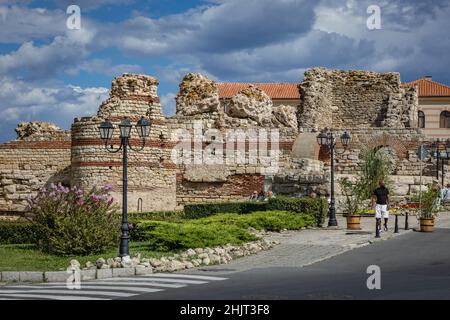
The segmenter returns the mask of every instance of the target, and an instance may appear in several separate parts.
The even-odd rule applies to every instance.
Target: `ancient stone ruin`
[[[304,81],[298,84],[300,95],[299,107],[287,106],[274,106],[266,93],[256,86],[245,88],[231,98],[225,110],[221,107],[217,84],[203,75],[190,73],[183,78],[176,100],[176,116],[168,117],[163,116],[157,91],[158,81],[152,76],[125,74],[113,80],[109,99],[101,104],[96,115],[75,119],[70,131],[64,131],[52,124],[36,122],[20,123],[17,129],[18,139],[0,145],[0,212],[18,212],[25,211],[27,197],[36,193],[39,188],[52,182],[88,187],[112,184],[119,204],[122,187],[121,174],[121,155],[108,153],[99,137],[98,124],[108,119],[116,126],[125,116],[135,122],[143,116],[151,120],[151,133],[142,152],[129,154],[129,211],[136,211],[140,202],[143,210],[169,210],[194,202],[241,200],[246,198],[254,191],[272,189],[275,193],[296,196],[315,195],[327,197],[329,190],[329,157],[327,151],[317,145],[316,139],[319,129],[332,128],[338,135],[345,130],[351,133],[352,139],[348,149],[337,144],[336,159],[336,171],[339,176],[350,176],[358,170],[360,152],[368,148],[383,149],[391,155],[394,167],[395,192],[399,195],[413,194],[418,188],[419,163],[415,151],[420,143],[430,143],[417,127],[417,114],[418,100],[416,88],[402,88],[399,73],[378,73],[366,71],[342,71],[315,68],[305,72]],[[426,162],[424,184],[432,180],[433,163]],[[116,129],[111,144],[119,146],[119,133]],[[130,142],[137,147],[142,143],[135,133]]]

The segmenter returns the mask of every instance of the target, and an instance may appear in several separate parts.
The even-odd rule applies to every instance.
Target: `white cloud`
[[[110,59],[91,59],[93,60],[84,61],[77,65],[72,68],[66,70],[66,73],[70,75],[76,75],[80,72],[103,74],[111,77],[115,77],[124,73],[142,73],[142,67],[138,65],[134,64],[122,64],[114,65]]]
[[[174,93],[169,93],[162,96],[161,97],[161,102],[163,113],[164,114],[167,116],[171,116],[175,114],[176,110],[176,105],[175,100],[176,94]]]
[[[47,39],[63,34],[66,30],[66,21],[67,17],[62,10],[50,10],[39,8],[29,8],[15,5],[11,6],[0,6],[0,43],[20,43],[34,39]]]
[[[74,117],[94,115],[102,101],[104,101],[109,95],[109,89],[101,87],[93,87],[83,88],[78,86],[55,84],[41,85],[31,84],[23,81],[2,77],[0,80],[0,99],[1,103],[0,114],[2,121],[2,127],[0,132],[3,137],[14,138],[14,133],[13,129],[19,121],[29,121],[36,120],[53,122],[63,128],[68,129],[73,121]]]

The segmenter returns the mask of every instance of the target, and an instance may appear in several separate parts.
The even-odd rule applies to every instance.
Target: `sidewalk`
[[[256,268],[285,267],[300,267],[312,264],[335,256],[347,251],[379,241],[387,240],[410,232],[414,232],[413,229],[419,227],[415,216],[409,216],[409,230],[404,230],[405,222],[405,217],[399,216],[399,233],[394,234],[394,226],[395,216],[392,214],[388,224],[389,232],[381,232],[381,238],[375,238],[375,218],[371,217],[362,217],[362,230],[352,231],[346,229],[346,222],[345,218],[339,215],[338,220],[338,229],[310,229],[298,231],[290,231],[279,233],[270,233],[265,236],[271,240],[277,240],[281,243],[269,251],[260,252],[256,255],[248,256],[235,260],[226,265],[219,265],[204,267],[195,270],[183,271],[197,273],[203,271],[212,271],[216,274],[224,274],[244,271]],[[450,212],[444,212],[436,219],[436,227],[443,228],[450,228]]]

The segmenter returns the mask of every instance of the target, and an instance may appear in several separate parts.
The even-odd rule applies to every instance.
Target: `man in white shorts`
[[[385,186],[384,181],[380,181],[378,188],[374,190],[372,201],[372,207],[373,205],[373,201],[376,197],[375,214],[378,229],[381,230],[381,219],[384,218],[384,230],[387,231],[388,229],[387,222],[388,224],[389,213],[388,209],[389,201],[389,190]]]

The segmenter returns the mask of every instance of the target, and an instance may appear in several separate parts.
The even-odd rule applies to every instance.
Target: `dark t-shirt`
[[[387,200],[389,192],[389,190],[385,187],[378,187],[378,188],[374,190],[374,195],[376,196],[377,200],[376,199],[376,204],[385,205],[387,204]]]

